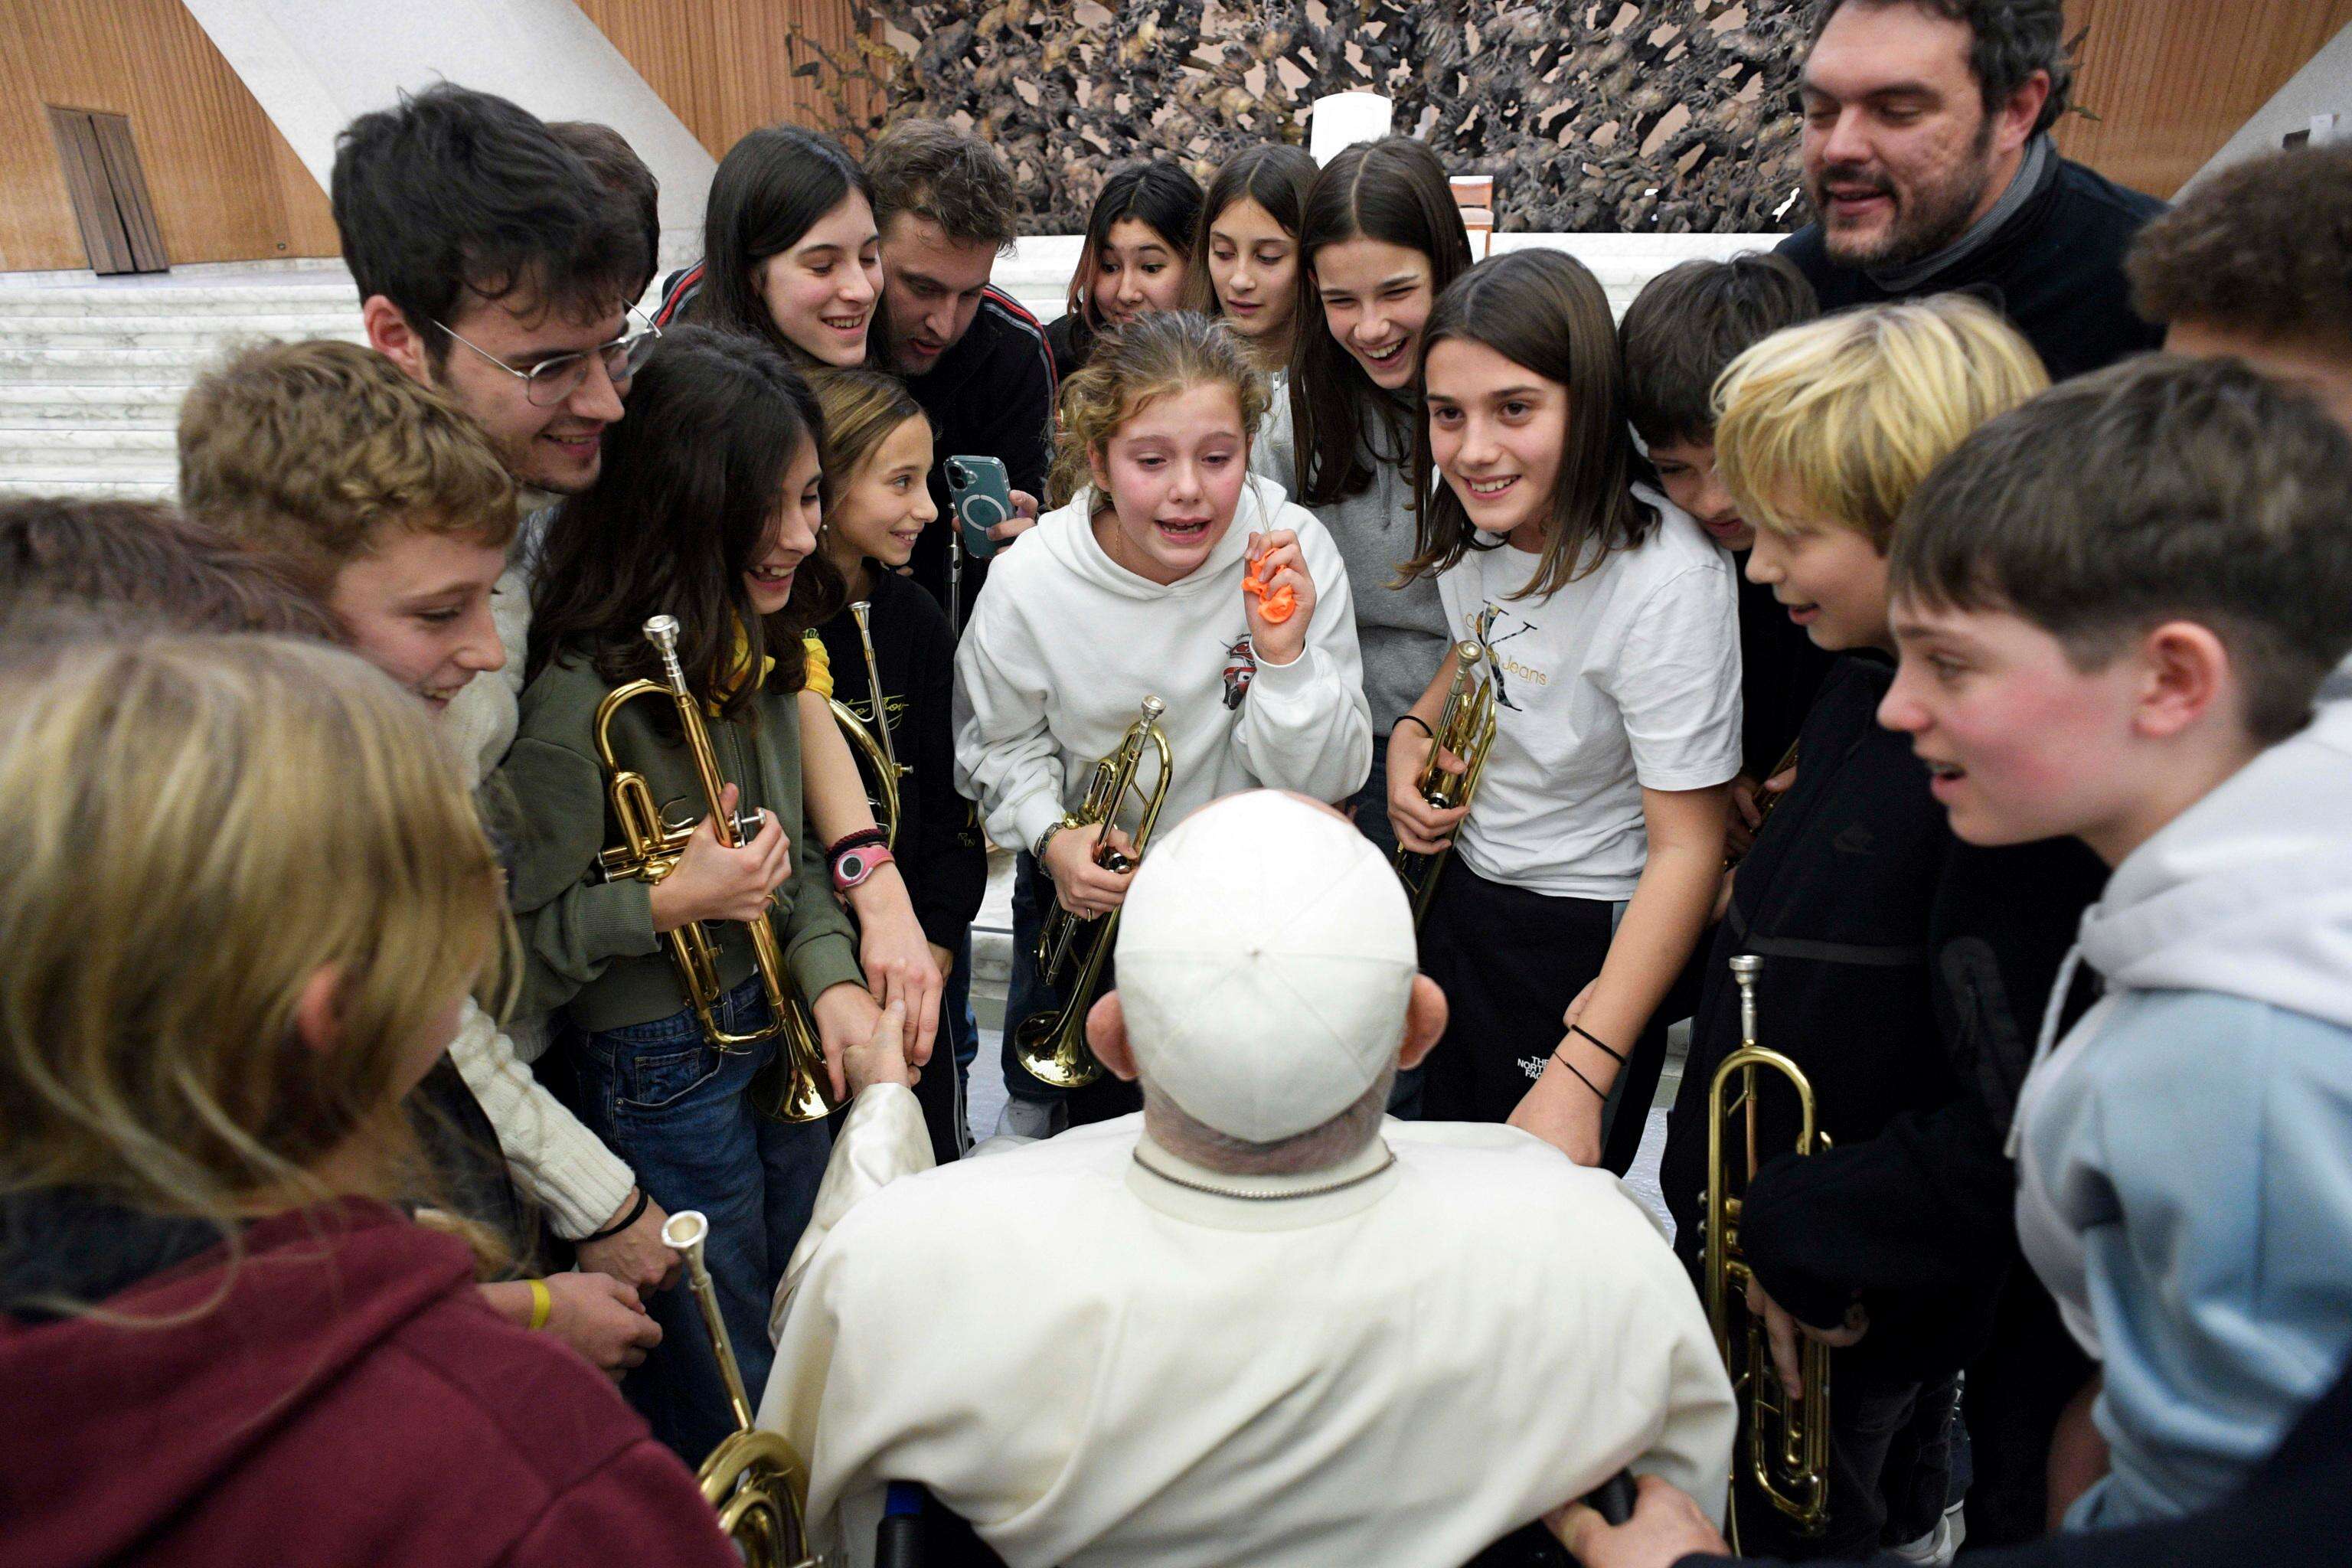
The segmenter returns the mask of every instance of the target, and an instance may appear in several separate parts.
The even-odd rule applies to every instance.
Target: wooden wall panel
[[[0,0],[0,269],[78,268],[87,265],[43,111],[45,103],[128,115],[165,246],[173,263],[227,261],[337,254],[327,198],[179,0]]]
[[[721,157],[744,132],[762,125],[786,120],[839,135],[838,115],[810,78],[793,76],[793,70],[815,58],[805,43],[796,51],[792,44],[795,35],[822,47],[845,67],[856,66],[857,22],[851,0],[576,0],[582,10],[714,157]]]
[[[2069,37],[2089,28],[2079,56],[2074,100],[2102,117],[2097,122],[2074,114],[2063,121],[2056,136],[2062,150],[2121,184],[2169,199],[2336,32],[2352,22],[2352,0],[2066,0]]]

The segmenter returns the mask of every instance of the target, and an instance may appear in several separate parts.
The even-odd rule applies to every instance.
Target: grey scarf
[[[1925,258],[1898,268],[1865,269],[1873,284],[1893,295],[1908,295],[1922,291],[1922,285],[1975,254],[2032,198],[2057,155],[2048,133],[2036,135],[2028,144],[2016,174],[1990,209],[1948,246]]]

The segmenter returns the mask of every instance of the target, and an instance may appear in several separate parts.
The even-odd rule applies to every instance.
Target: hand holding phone
[[[1003,461],[993,457],[958,455],[945,458],[945,471],[958,532],[967,557],[985,561],[996,552],[1000,542],[990,531],[1016,516],[1008,475]]]

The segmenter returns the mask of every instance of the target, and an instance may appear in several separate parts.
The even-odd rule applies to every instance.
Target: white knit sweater
[[[495,1129],[503,1152],[520,1186],[545,1207],[556,1234],[573,1241],[604,1226],[622,1209],[635,1184],[632,1171],[538,1081],[530,1065],[546,1047],[542,1018],[516,1019],[505,1032],[469,999],[448,1053]],[[457,694],[443,715],[444,734],[473,769],[478,784],[501,762],[515,735],[530,619],[530,588],[523,567],[518,563],[499,580],[491,608],[508,659],[501,672],[475,678]]]

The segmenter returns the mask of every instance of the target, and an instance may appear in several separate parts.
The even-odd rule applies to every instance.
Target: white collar
[[[1336,1166],[1294,1174],[1244,1175],[1211,1169],[1169,1151],[1145,1130],[1138,1141],[1125,1179],[1129,1191],[1149,1206],[1179,1220],[1223,1229],[1265,1231],[1305,1228],[1361,1213],[1391,1191],[1399,1180],[1396,1155],[1381,1137]]]

